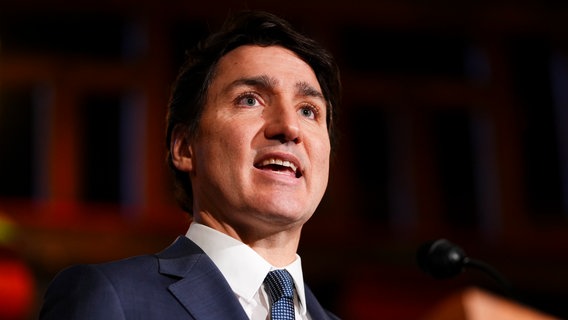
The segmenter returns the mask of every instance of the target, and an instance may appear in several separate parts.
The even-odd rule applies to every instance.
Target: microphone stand
[[[455,276],[462,272],[467,267],[474,268],[479,270],[490,277],[498,283],[504,291],[507,296],[514,299],[512,287],[510,283],[494,268],[490,265],[482,261],[470,258],[466,255],[462,248],[445,239],[439,239],[437,240],[424,243],[418,250],[416,256],[418,265],[422,270],[436,278],[447,278]]]
[[[468,267],[477,269],[481,271],[490,277],[498,283],[502,288],[507,296],[511,298],[514,298],[512,287],[510,283],[494,268],[490,265],[482,261],[474,259],[468,257],[464,257],[463,262],[464,267]]]

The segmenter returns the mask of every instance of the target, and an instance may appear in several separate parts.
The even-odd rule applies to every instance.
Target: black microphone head
[[[417,251],[416,259],[419,266],[423,271],[438,279],[447,278],[455,276],[462,272],[466,263],[466,257],[464,252],[461,248],[445,239],[441,239],[433,241],[427,242],[421,245]]]

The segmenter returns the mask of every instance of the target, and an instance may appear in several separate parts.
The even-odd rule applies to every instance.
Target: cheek
[[[237,129],[226,128],[225,130],[221,130],[205,132],[201,137],[203,142],[201,145],[203,152],[201,161],[206,165],[216,164],[214,166],[221,166],[227,169],[235,167],[240,160],[244,157],[243,151],[248,149],[248,143],[245,135]]]
[[[317,167],[315,169],[321,177],[327,181],[329,173],[330,165],[330,146],[329,142],[325,143],[323,142],[320,144],[315,145],[312,151],[313,159],[312,164]],[[324,138],[320,141],[326,141]]]

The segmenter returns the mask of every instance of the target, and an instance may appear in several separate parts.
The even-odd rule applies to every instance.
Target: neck
[[[241,225],[236,227],[232,224],[226,223],[214,218],[211,215],[203,214],[193,216],[195,221],[223,233],[240,241],[249,246],[268,262],[275,267],[284,267],[295,261],[301,233],[302,225],[288,226],[267,225],[264,229],[261,225]]]

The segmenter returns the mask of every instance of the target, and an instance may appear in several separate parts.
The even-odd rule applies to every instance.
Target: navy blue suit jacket
[[[219,270],[208,256],[194,243],[186,237],[181,236],[170,246],[160,253],[153,255],[145,255],[102,264],[78,265],[65,269],[56,276],[45,293],[43,305],[40,312],[40,319],[46,320],[51,319],[63,320],[68,319],[94,320],[137,319],[181,319],[218,320],[222,319],[247,320],[248,318],[229,285]],[[313,320],[339,319],[324,309],[306,285],[306,297],[309,313]]]

